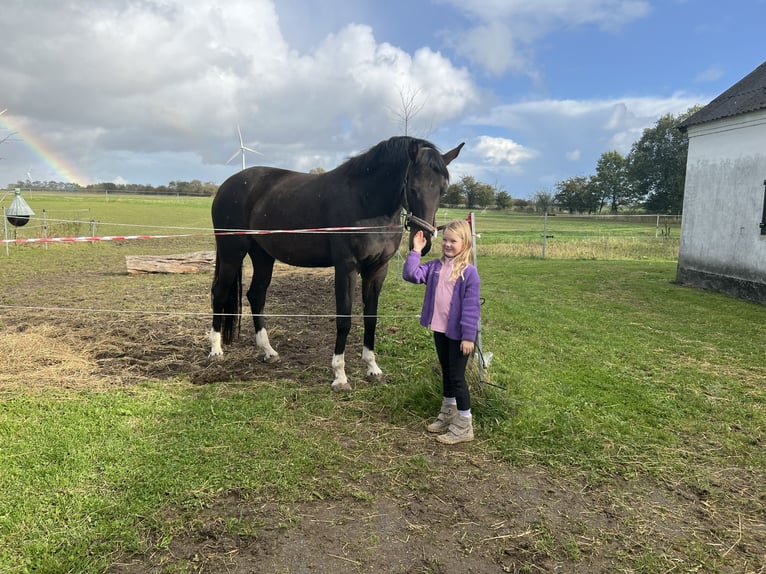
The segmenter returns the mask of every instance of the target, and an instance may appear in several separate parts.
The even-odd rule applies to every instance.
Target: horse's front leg
[[[279,354],[270,344],[265,324],[263,313],[265,306],[266,294],[272,279],[274,260],[264,252],[255,244],[250,253],[253,266],[253,276],[247,294],[253,316],[256,338],[256,347],[264,353],[263,360],[268,363],[274,363],[279,361]]]
[[[382,266],[372,272],[362,274],[362,292],[364,308],[364,345],[361,357],[367,366],[367,378],[380,383],[385,383],[385,378],[382,371],[377,364],[374,350],[379,297],[388,269],[388,261]]]
[[[351,325],[351,315],[354,291],[356,283],[356,272],[352,269],[343,269],[336,265],[335,273],[336,321],[336,338],[334,352],[331,365],[333,369],[334,379],[331,386],[333,390],[338,392],[351,390],[345,371],[345,348]]]

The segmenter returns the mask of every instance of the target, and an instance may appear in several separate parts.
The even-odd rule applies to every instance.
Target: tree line
[[[55,181],[19,181],[14,184],[8,184],[7,189],[17,188],[50,191],[90,192],[95,193],[115,193],[157,195],[211,196],[215,195],[219,185],[212,182],[203,182],[199,180],[191,181],[172,181],[167,185],[154,186],[145,184],[121,184],[110,182],[102,182],[83,186],[73,183],[66,183]]]

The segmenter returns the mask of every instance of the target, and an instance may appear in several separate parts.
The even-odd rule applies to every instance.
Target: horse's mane
[[[365,152],[350,158],[335,169],[351,175],[357,174],[366,175],[374,169],[378,169],[383,165],[396,165],[409,160],[409,152],[411,144],[415,143],[429,151],[421,157],[432,169],[449,178],[447,167],[437,147],[429,141],[407,136],[394,136],[375,145]]]

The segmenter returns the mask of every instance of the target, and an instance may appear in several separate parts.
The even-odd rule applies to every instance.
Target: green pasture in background
[[[564,214],[549,216],[490,211],[475,212],[478,253],[510,256],[585,259],[638,259],[677,260],[680,232],[680,219],[673,216],[571,216]],[[210,213],[212,197],[144,196],[109,194],[71,194],[43,192],[28,192],[23,196],[37,215],[26,227],[10,229],[12,239],[43,237],[43,211],[47,222],[46,237],[66,237],[136,235],[191,235],[187,240],[191,246],[210,244],[212,227]],[[441,225],[451,219],[468,217],[469,210],[446,208],[437,213],[437,223]],[[163,253],[162,246],[177,247],[178,242],[145,240],[144,245]]]

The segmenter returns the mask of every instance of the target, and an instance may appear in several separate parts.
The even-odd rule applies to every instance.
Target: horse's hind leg
[[[256,347],[264,353],[264,361],[269,363],[278,362],[279,358],[278,352],[271,347],[266,328],[263,314],[267,291],[272,279],[274,259],[262,250],[258,245],[254,244],[250,251],[250,255],[253,265],[253,275],[247,297],[252,311],[256,337]]]
[[[209,357],[214,358],[222,356],[223,352],[222,342],[230,343],[235,336],[239,321],[241,282],[241,267],[245,252],[238,256],[235,254],[233,259],[227,259],[221,255],[221,248],[219,244],[214,279],[211,289],[211,301],[213,313],[212,327],[209,333],[209,338],[211,346]]]

